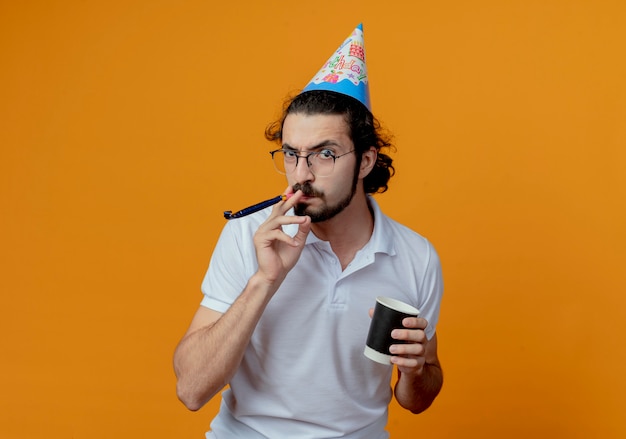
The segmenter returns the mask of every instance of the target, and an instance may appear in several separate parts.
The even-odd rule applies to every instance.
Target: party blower
[[[234,213],[231,211],[224,211],[224,218],[228,220],[239,218],[249,215],[265,208],[273,205],[278,203],[278,202],[286,200],[293,194],[285,195],[284,194],[261,202],[245,208],[238,211]]]

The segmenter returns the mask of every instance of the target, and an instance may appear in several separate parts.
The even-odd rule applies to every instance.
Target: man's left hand
[[[403,320],[404,329],[394,329],[391,334],[392,338],[408,342],[404,344],[394,344],[389,348],[392,354],[391,363],[396,364],[401,374],[421,374],[423,370],[426,360],[425,359],[426,347],[429,341],[425,333],[425,329],[428,323],[426,319],[418,317],[408,317]]]

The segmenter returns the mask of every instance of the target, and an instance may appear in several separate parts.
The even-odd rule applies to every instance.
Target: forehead
[[[343,115],[335,115],[317,114],[313,115],[297,113],[292,113],[287,116],[284,121],[282,131],[282,143],[297,149],[307,149],[329,141],[335,143],[339,146],[351,147],[351,142],[348,125]]]

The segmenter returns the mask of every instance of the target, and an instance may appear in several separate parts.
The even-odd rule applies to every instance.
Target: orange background
[[[283,191],[284,179],[273,172],[262,130],[278,115],[284,96],[301,88],[360,21],[364,26],[374,112],[397,137],[397,172],[388,193],[376,197],[390,215],[433,241],[442,258],[446,287],[438,333],[446,380],[442,393],[431,409],[416,418],[393,405],[389,425],[393,437],[466,438],[625,438],[626,379],[624,375],[626,216],[626,3],[619,1],[345,1],[341,2],[81,1],[6,1],[0,1],[0,239],[1,251],[0,302],[0,438],[201,438],[216,410],[217,399],[197,413],[188,412],[176,399],[171,356],[201,298],[199,288],[227,209],[237,209]]]

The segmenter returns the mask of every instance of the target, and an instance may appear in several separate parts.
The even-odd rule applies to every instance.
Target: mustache
[[[294,184],[292,188],[294,192],[301,190],[305,196],[312,197],[321,197],[323,196],[323,192],[321,192],[313,188],[311,184],[308,182],[306,182],[302,184],[298,183]]]

